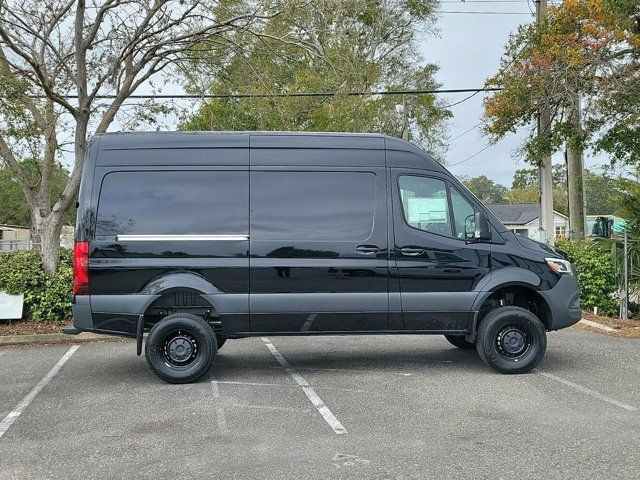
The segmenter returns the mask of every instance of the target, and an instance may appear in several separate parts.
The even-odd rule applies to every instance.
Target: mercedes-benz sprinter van
[[[195,381],[210,369],[217,351],[229,339],[265,335],[414,334],[442,334],[457,348],[476,349],[485,363],[504,374],[530,371],[541,361],[546,349],[546,332],[566,327],[581,319],[578,289],[573,266],[555,249],[511,232],[440,164],[423,151],[399,139],[375,134],[305,133],[120,133],[97,135],[90,142],[83,169],[79,199],[74,258],[73,326],[66,333],[86,331],[134,337],[139,355],[146,332],[145,354],[150,366],[165,381],[179,383]]]

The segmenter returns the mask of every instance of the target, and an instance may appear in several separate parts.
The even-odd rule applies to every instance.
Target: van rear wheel
[[[195,315],[186,313],[175,313],[165,317],[153,326],[147,337],[145,348],[145,356],[150,367],[160,378],[170,383],[188,383],[193,382],[205,374],[210,368],[217,352],[217,342],[215,333],[209,324],[201,318]]]
[[[477,346],[473,343],[469,342],[465,340],[464,336],[454,335],[444,335],[447,341],[453,345],[461,349],[466,350],[475,350]]]
[[[477,332],[477,340],[476,344],[479,355],[485,363],[499,372],[508,374],[528,372],[537,366],[541,361],[546,351],[547,342],[545,329],[541,321],[531,312],[523,308],[512,306],[503,306],[490,311],[480,322]]]

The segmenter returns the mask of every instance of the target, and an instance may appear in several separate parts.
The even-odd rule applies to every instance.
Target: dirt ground
[[[28,335],[41,334],[62,333],[61,328],[66,325],[70,324],[72,320],[66,320],[55,322],[37,322],[26,320],[14,321],[0,320],[0,336],[15,335]]]
[[[622,320],[618,318],[597,315],[587,312],[583,312],[583,318],[607,326],[616,330],[615,332],[608,332],[585,325],[581,323],[576,324],[576,327],[601,333],[605,333],[614,336],[618,336],[628,338],[640,338],[640,320]]]

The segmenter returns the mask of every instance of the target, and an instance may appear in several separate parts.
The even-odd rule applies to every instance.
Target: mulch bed
[[[640,320],[636,319],[624,320],[617,318],[595,315],[593,313],[583,312],[583,318],[607,326],[616,330],[615,332],[608,332],[581,324],[575,324],[578,328],[605,333],[613,336],[617,336],[629,338],[640,338]]]
[[[14,321],[0,320],[0,336],[27,335],[43,334],[62,333],[62,327],[71,323],[71,321],[67,320],[56,322],[37,322],[24,320]]]

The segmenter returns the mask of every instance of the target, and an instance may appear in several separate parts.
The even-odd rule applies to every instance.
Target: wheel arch
[[[164,274],[152,279],[139,293],[146,296],[148,300],[140,307],[136,332],[137,348],[137,354],[141,355],[142,340],[144,332],[154,323],[151,319],[151,312],[160,305],[165,307],[169,310],[180,310],[201,309],[208,310],[207,314],[201,315],[205,320],[209,317],[218,318],[218,310],[215,299],[222,291],[202,276],[194,272],[183,271]],[[176,296],[184,297],[184,304],[176,303]]]

